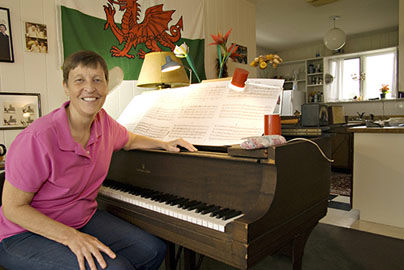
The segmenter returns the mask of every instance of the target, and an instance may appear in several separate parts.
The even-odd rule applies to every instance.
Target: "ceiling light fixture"
[[[330,19],[333,20],[333,25],[334,27],[328,31],[325,35],[323,40],[326,47],[331,50],[338,50],[342,48],[345,44],[346,38],[345,32],[340,29],[335,27],[335,21],[341,17],[339,16],[331,16]]]

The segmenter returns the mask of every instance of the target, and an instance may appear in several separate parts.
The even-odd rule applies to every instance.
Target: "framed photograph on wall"
[[[24,26],[25,30],[25,50],[29,52],[43,53],[47,53],[48,51],[47,26],[43,24],[34,23],[30,22],[25,22]]]
[[[236,60],[238,63],[247,64],[248,55],[247,54],[247,47],[238,44],[234,44],[238,46],[238,47],[235,53],[237,54],[236,59]]]
[[[13,48],[12,39],[11,29],[10,16],[9,9],[1,7],[0,8],[0,62],[14,62]]]
[[[40,97],[40,93],[22,93],[0,92],[0,130],[9,129],[22,129],[26,127],[36,119],[41,116]]]

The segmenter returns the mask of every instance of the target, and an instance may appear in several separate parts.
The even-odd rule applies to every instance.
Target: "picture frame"
[[[30,22],[26,22],[24,23],[25,35],[25,51],[29,52],[38,53],[47,53],[48,51],[47,25],[43,24],[36,23]]]
[[[10,14],[9,9],[7,8],[0,7],[0,62],[14,62],[14,56],[11,27],[10,16]]]
[[[237,49],[235,52],[237,54],[236,58],[236,62],[244,64],[248,64],[247,60],[248,58],[247,51],[247,47],[237,44],[234,45],[239,47]]]
[[[24,93],[4,92],[0,92],[0,130],[17,129],[23,129],[35,120],[41,116],[41,110],[40,93]]]

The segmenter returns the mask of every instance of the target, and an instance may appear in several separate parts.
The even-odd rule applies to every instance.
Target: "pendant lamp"
[[[346,38],[345,32],[340,29],[335,27],[335,21],[341,17],[339,16],[331,16],[330,19],[334,21],[333,22],[334,27],[327,32],[324,37],[323,40],[326,47],[331,50],[338,50],[342,48],[345,44]]]

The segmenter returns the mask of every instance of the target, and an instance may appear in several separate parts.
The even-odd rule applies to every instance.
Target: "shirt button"
[[[91,153],[89,152],[91,151],[87,151],[87,154]]]

